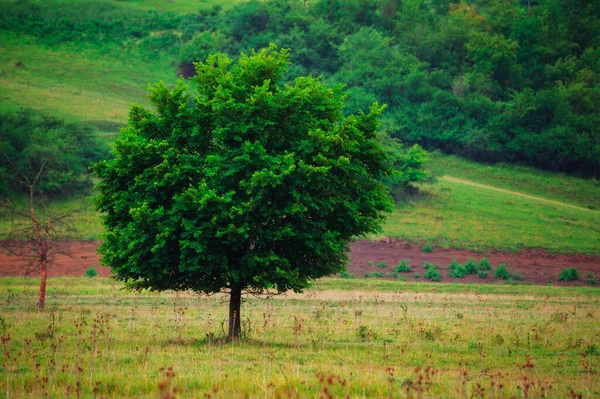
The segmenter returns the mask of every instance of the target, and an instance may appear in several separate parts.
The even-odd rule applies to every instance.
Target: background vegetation
[[[110,2],[19,1],[5,0],[1,6],[0,28],[5,36],[47,47],[63,47],[109,55],[127,54],[148,61],[167,60],[175,64],[183,75],[193,74],[192,62],[205,59],[210,52],[225,52],[235,57],[242,51],[265,47],[270,41],[291,49],[293,65],[289,78],[310,73],[323,76],[324,81],[346,83],[352,92],[347,112],[363,109],[375,100],[388,104],[387,132],[408,144],[418,143],[429,149],[437,148],[481,161],[499,161],[525,163],[553,170],[597,175],[600,169],[600,115],[596,105],[600,99],[600,5],[592,0],[541,0],[537,1],[503,0],[454,1],[388,0],[248,1],[230,5],[225,11],[220,4],[195,11],[191,2],[181,1],[169,9],[132,1]]]
[[[126,121],[129,104],[136,101],[148,106],[145,94],[148,83],[164,80],[167,85],[175,84],[177,74],[191,75],[190,63],[218,50],[233,57],[273,41],[290,48],[293,64],[287,79],[303,74],[321,75],[326,84],[346,83],[352,95],[346,100],[348,113],[377,100],[388,104],[381,136],[389,151],[397,155],[396,167],[414,166],[387,183],[399,201],[410,200],[393,213],[383,233],[404,238],[434,240],[469,247],[490,246],[508,248],[530,246],[589,252],[599,247],[597,213],[472,185],[474,183],[595,210],[599,208],[600,190],[596,179],[598,156],[598,51],[598,2],[545,0],[405,1],[348,0],[236,2],[156,1],[64,1],[1,0],[0,9],[0,82],[3,88],[0,104],[10,118],[24,106],[43,113],[33,118],[53,117],[65,125],[90,128],[94,135],[109,144]],[[426,162],[435,173],[445,176],[419,196],[406,195],[406,181],[430,181],[430,177],[421,173]],[[90,209],[80,216],[83,238],[96,238],[101,230],[97,218]],[[65,198],[63,194],[77,192],[84,174],[71,189],[66,187],[57,206],[62,209],[82,205],[81,195]],[[414,143],[431,150],[436,148],[487,163],[467,162],[460,158],[434,154],[432,159]],[[521,164],[589,176],[585,179],[533,169]],[[498,213],[487,210],[487,198],[502,210]],[[468,224],[458,231],[452,220]],[[0,186],[10,186],[5,174]],[[528,219],[519,214],[524,206]],[[391,138],[400,138],[402,148]],[[12,221],[2,218],[0,226]]]

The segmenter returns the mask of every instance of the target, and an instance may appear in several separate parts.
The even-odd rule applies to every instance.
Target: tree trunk
[[[41,278],[39,295],[39,299],[37,307],[37,309],[40,313],[44,310],[45,302],[46,291],[47,269],[47,263],[45,259],[44,258],[41,262]]]
[[[241,326],[240,319],[241,297],[241,288],[232,288],[230,295],[229,318],[229,340],[236,340],[240,338]]]

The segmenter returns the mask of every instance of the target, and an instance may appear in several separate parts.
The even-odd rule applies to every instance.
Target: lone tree
[[[316,77],[299,77],[290,85],[280,84],[288,64],[288,52],[272,46],[250,56],[242,54],[236,64],[223,55],[211,55],[207,61],[196,65],[195,95],[191,96],[181,81],[170,91],[162,82],[152,86],[149,96],[155,112],[138,105],[132,105],[128,125],[121,133],[114,146],[115,158],[96,164],[95,171],[102,180],[97,186],[96,208],[104,213],[106,232],[100,250],[103,264],[111,267],[117,279],[125,281],[131,289],[186,290],[208,293],[227,292],[230,296],[229,339],[239,339],[241,297],[243,293],[301,291],[314,279],[345,270],[348,245],[355,236],[377,231],[383,219],[382,212],[391,210],[392,202],[381,180],[390,173],[386,155],[376,140],[377,117],[383,108],[374,103],[368,114],[343,117],[344,95],[341,87],[328,88]]]

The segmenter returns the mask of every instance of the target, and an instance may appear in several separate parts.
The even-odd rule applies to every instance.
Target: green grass
[[[388,216],[383,228],[383,236],[399,237],[414,241],[435,241],[437,246],[465,248],[479,250],[494,249],[515,250],[522,248],[543,248],[558,252],[571,252],[596,253],[600,247],[600,212],[558,205],[494,190],[442,179],[433,186],[424,188],[425,195],[398,206],[396,210]]]
[[[3,88],[0,98],[0,107],[7,111],[28,107],[72,122],[79,121],[90,121],[101,130],[103,125],[113,129],[126,121],[130,105],[134,102],[148,104],[146,97],[148,84],[162,80],[171,85],[176,81],[176,71],[168,62],[159,60],[151,63],[121,54],[102,54],[89,51],[81,52],[70,46],[63,46],[52,49],[34,44],[34,40],[22,36],[17,39],[10,34],[0,34],[0,84]]]
[[[247,0],[230,0],[226,1],[222,0],[174,0],[170,1],[164,0],[119,0],[116,4],[121,7],[139,10],[149,10],[163,12],[169,12],[179,14],[186,14],[195,13],[199,10],[210,8],[219,5],[226,9],[232,7],[236,4]],[[74,0],[59,0],[58,2],[74,3]],[[90,0],[75,0],[76,2],[86,3]],[[103,1],[107,3],[113,3],[108,1]]]
[[[504,164],[489,165],[471,161],[455,156],[449,156],[435,153],[430,162],[430,168],[439,175],[447,175],[493,186],[499,188],[559,201],[592,209],[600,210],[600,181],[593,179],[584,179],[566,175],[518,165]]]
[[[200,297],[191,293],[132,293],[120,290],[121,284],[108,279],[49,278],[47,308],[42,315],[35,311],[38,279],[0,278],[0,302],[1,370],[0,389],[11,397],[165,397],[166,390],[177,389],[177,398],[217,397],[239,398],[312,397],[328,396],[358,398],[451,397],[473,397],[477,389],[485,389],[485,397],[568,397],[571,391],[587,399],[600,395],[597,324],[600,295],[598,289],[523,286],[495,287],[377,281],[320,280],[307,294],[289,294],[262,301],[251,296],[241,307],[246,340],[232,343],[221,338],[227,307],[221,296]],[[165,375],[170,366],[174,375]]]
[[[220,0],[174,0],[170,1],[162,0],[120,0],[119,5],[126,7],[137,9],[166,11],[175,13],[184,14],[194,13],[201,9],[204,9],[219,5],[225,8],[233,7],[236,4],[247,0],[230,0],[226,1]]]

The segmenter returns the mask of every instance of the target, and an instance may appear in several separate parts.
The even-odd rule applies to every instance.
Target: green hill
[[[548,47],[551,36],[540,37],[535,52],[544,44],[545,58],[539,60],[538,71],[544,82],[523,80],[533,72],[524,69],[528,54],[511,54],[522,80],[509,82],[488,71],[476,56],[498,61],[495,66],[502,69],[502,57],[471,50],[483,31],[496,38],[497,51],[509,51],[505,41],[515,41],[523,52],[526,47],[516,33],[528,21],[545,26],[562,6],[551,0],[537,1],[529,18],[523,2],[508,2],[505,10],[498,9],[498,1],[461,3],[435,2],[437,9],[425,2],[357,2],[331,1],[288,2],[150,1],[5,1],[0,2],[0,107],[7,113],[26,107],[72,122],[91,125],[108,143],[126,121],[130,103],[148,104],[145,94],[149,83],[161,80],[174,85],[181,67],[215,50],[236,54],[272,41],[292,48],[291,74],[320,73],[328,83],[345,82],[350,88],[349,109],[356,110],[377,99],[389,104],[383,126],[388,135],[480,159],[535,162],[518,156],[519,144],[533,155],[553,161],[539,165],[591,175],[598,140],[596,104],[600,66],[594,56],[600,35],[587,35],[598,28],[597,9],[587,3],[581,9],[590,11],[579,27],[572,25],[573,12],[558,24],[571,35],[556,49]],[[597,181],[505,163],[492,166],[438,154],[429,165],[440,177],[436,184],[422,187],[422,195],[407,198],[389,218],[382,234],[441,245],[474,248],[500,248],[541,247],[556,251],[596,252],[600,246],[600,186]],[[89,208],[77,218],[83,239],[97,238],[101,230],[98,216]],[[425,47],[439,44],[443,34],[453,35],[453,48],[439,50],[440,62],[436,65]],[[64,196],[54,205],[61,210],[78,208],[85,203],[84,195]],[[535,145],[548,132],[561,135],[567,142],[553,141],[553,154]],[[546,107],[558,94],[565,95],[562,109]],[[12,222],[7,216],[0,221],[0,231],[6,232]],[[575,125],[578,135],[562,128]],[[218,4],[228,7],[226,12],[211,7]],[[412,30],[398,29],[411,21]],[[514,150],[510,158],[497,156]],[[571,155],[561,153],[562,148],[574,151]],[[379,64],[365,65],[368,59]]]

